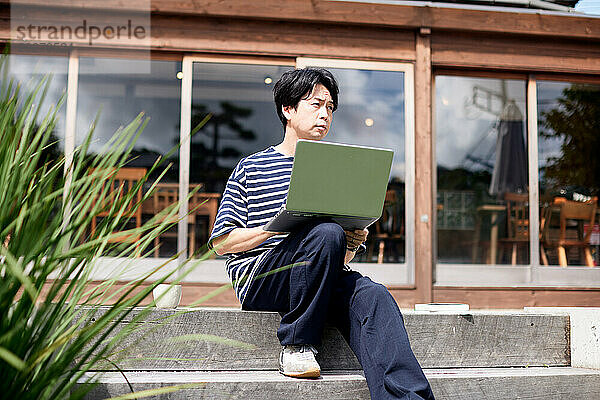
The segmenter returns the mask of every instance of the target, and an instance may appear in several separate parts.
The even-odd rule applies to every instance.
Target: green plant
[[[94,382],[95,376],[84,373],[109,356],[121,338],[128,333],[127,329],[116,330],[118,325],[158,284],[172,278],[176,271],[167,271],[164,264],[120,288],[115,288],[115,278],[98,285],[90,285],[91,273],[99,256],[106,254],[132,258],[148,249],[156,236],[167,229],[178,209],[177,203],[139,228],[128,229],[123,217],[129,203],[135,202],[135,192],[145,184],[145,179],[122,194],[117,201],[104,201],[109,194],[107,189],[114,179],[114,171],[125,165],[129,158],[134,144],[147,122],[141,113],[129,125],[118,131],[100,155],[88,156],[93,127],[68,166],[64,155],[46,158],[47,150],[53,146],[52,135],[63,99],[44,116],[41,110],[48,88],[48,77],[25,89],[7,78],[5,55],[0,61],[2,84],[0,88],[0,263],[0,367],[2,397],[20,399],[47,399],[82,398],[94,385],[77,385],[78,381]],[[102,220],[93,236],[89,234],[91,219],[103,209],[110,209],[110,215]],[[140,235],[138,243],[112,244],[112,239],[124,235]],[[150,308],[146,307],[131,322],[141,319]],[[161,159],[157,161],[146,176],[160,168]],[[99,306],[112,303],[103,313],[97,313]],[[144,197],[148,197],[157,182],[152,182]],[[166,171],[167,167],[160,172],[159,179]],[[147,284],[152,275],[154,281]]]

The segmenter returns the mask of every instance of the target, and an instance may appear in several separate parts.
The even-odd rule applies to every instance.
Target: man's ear
[[[289,105],[291,106],[282,106],[282,112],[285,117],[287,120],[291,119],[291,113],[294,109],[295,110],[293,106]]]

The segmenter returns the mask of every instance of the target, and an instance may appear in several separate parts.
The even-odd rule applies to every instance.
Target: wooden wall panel
[[[421,299],[422,295],[415,289],[394,288],[388,288],[400,308],[413,309],[415,304],[425,302]]]
[[[591,41],[555,39],[549,38],[544,39],[525,37],[459,33],[434,31],[432,35],[432,60],[434,65],[451,67],[488,68],[509,70],[561,72],[576,73],[589,73],[596,74],[600,73],[600,43]]]
[[[220,288],[223,285],[206,283],[205,284],[187,283],[183,283],[181,305],[185,306],[193,304],[205,296]],[[232,288],[230,288],[196,306],[201,307],[240,307],[239,303]],[[107,297],[111,294],[123,289],[126,283],[122,282],[116,282],[107,293]],[[43,285],[40,301],[43,301],[51,286],[51,281]],[[141,305],[148,305],[152,300],[152,296],[147,296],[142,300]],[[139,293],[147,285],[141,285],[132,292],[132,296]],[[101,282],[90,282],[89,289],[98,286]],[[22,293],[22,290],[18,295],[19,297]],[[115,296],[112,301],[117,300]]]
[[[472,309],[521,309],[526,306],[563,306],[600,307],[600,289],[509,288],[475,288],[435,287],[431,290],[433,295],[430,302],[459,302],[469,304]],[[421,303],[425,302],[417,289],[398,288],[390,287],[390,292],[400,307],[410,309],[414,308],[415,303]],[[183,290],[182,306],[192,303],[219,286],[208,284],[185,284]],[[204,306],[239,307],[239,304],[232,289],[206,302]]]
[[[149,2],[152,12],[159,13],[216,16],[226,17],[288,20],[299,22],[305,21],[352,24],[366,24],[376,26],[391,26],[416,29],[423,27],[464,31],[511,32],[527,35],[566,36],[583,39],[600,39],[600,20],[597,18],[538,10],[521,9],[517,12],[507,8],[501,9],[481,9],[453,7],[429,2],[415,2],[411,5],[401,4],[385,4],[332,1],[322,0],[264,0],[258,1],[236,0],[151,0],[105,0],[101,2],[90,0],[53,0],[52,5],[56,6],[89,9],[106,8],[106,9],[139,11],[147,9]],[[38,0],[12,0],[13,3],[36,5],[47,5],[48,1]]]
[[[415,195],[415,284],[417,288],[419,302],[430,302],[433,277],[432,235],[433,229],[432,223],[433,219],[432,190],[432,161],[433,157],[432,134],[432,77],[430,37],[430,32],[425,30],[416,34],[415,92]]]
[[[455,302],[468,303],[473,309],[508,308],[514,308],[519,309],[526,306],[578,306],[587,307],[592,306],[596,307],[600,306],[600,289],[556,289],[548,288],[544,289],[532,288],[481,288],[435,287],[433,291],[435,302]]]
[[[343,58],[385,60],[414,60],[414,36],[412,32],[393,29],[375,29],[364,27],[315,24],[297,24],[286,22],[277,22],[223,19],[217,18],[170,16],[154,16],[152,20],[153,47],[189,51],[201,51],[288,56],[316,56],[332,58]]]
[[[471,309],[520,309],[526,306],[561,306],[600,307],[600,289],[596,289],[510,288],[477,288],[455,287],[434,287],[432,291],[433,295],[431,302],[457,302],[470,304]],[[217,284],[183,283],[181,306],[187,306],[192,304],[221,286]],[[417,290],[413,288],[406,288],[390,287],[389,291],[401,308],[413,309],[415,304],[424,302]],[[197,306],[218,307],[230,307],[239,308],[240,304],[231,288]],[[49,283],[44,286],[41,297],[42,301],[50,287]],[[113,292],[123,287],[124,283],[116,283],[112,289]],[[141,304],[148,304],[151,299],[147,297]],[[90,287],[99,283],[91,283]],[[135,293],[139,292],[138,288]]]
[[[189,305],[194,303],[205,296],[220,288],[223,285],[213,284],[184,284],[182,290],[182,296],[181,305]],[[205,301],[201,304],[195,305],[201,307],[207,306],[224,307],[235,307],[239,308],[240,304],[234,292],[231,288]]]
[[[293,57],[302,56],[363,59],[368,60],[414,60],[414,32],[389,28],[377,29],[361,26],[328,25],[316,23],[304,23],[246,20],[198,16],[166,15],[153,15],[151,21],[151,46],[153,50],[159,50],[256,55],[288,56]],[[59,20],[74,23],[79,21],[81,14],[76,12],[62,12],[59,19],[50,13],[61,13],[60,9],[32,9],[27,17],[27,21],[38,21],[38,25],[46,25],[48,21]],[[0,40],[10,39],[10,27],[9,10],[4,6],[0,6]],[[94,48],[131,49],[132,43],[122,43],[100,37],[94,41]],[[105,21],[108,26],[115,12],[90,10],[94,15],[94,21]],[[75,46],[86,45],[87,39],[78,39],[74,37],[71,43]],[[49,43],[56,40],[43,39]]]

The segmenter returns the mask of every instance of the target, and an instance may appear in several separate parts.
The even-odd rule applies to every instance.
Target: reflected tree
[[[558,106],[548,111],[541,113],[540,136],[546,138],[560,139],[562,143],[560,149],[560,156],[548,158],[546,166],[542,168],[544,178],[540,183],[548,189],[554,189],[565,186],[586,188],[590,195],[600,194],[600,91],[597,85],[574,84],[564,89],[561,97],[557,99]]]
[[[221,145],[222,140],[229,140],[251,141],[256,139],[256,135],[253,130],[248,129],[238,120],[248,118],[254,113],[252,109],[235,105],[229,102],[224,101],[219,103],[219,111],[212,110],[205,104],[192,104],[192,127],[196,126],[210,114],[210,119],[196,135],[191,144],[191,161],[190,182],[204,183],[207,191],[221,192],[224,188],[224,183],[231,172],[229,167],[225,168],[219,165],[219,160],[225,158],[240,158],[243,152],[235,147]]]

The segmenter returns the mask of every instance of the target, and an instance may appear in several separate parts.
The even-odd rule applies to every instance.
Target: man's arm
[[[215,252],[219,255],[242,252],[250,250],[256,247],[269,238],[281,233],[265,231],[262,227],[257,227],[253,228],[235,228],[230,232],[214,239],[211,245]],[[348,245],[345,256],[345,264],[349,263],[354,257],[359,244],[365,241],[368,234],[368,230],[364,230],[350,231],[346,231],[347,243]]]
[[[350,262],[351,262],[354,257],[355,257],[356,253],[356,251],[352,251],[347,249],[346,252],[344,264],[346,265]]]
[[[230,253],[235,253],[247,251],[256,247],[269,238],[281,233],[265,231],[262,227],[257,227],[253,228],[236,228],[228,233],[218,237],[212,241],[212,246],[218,255],[222,255]]]

